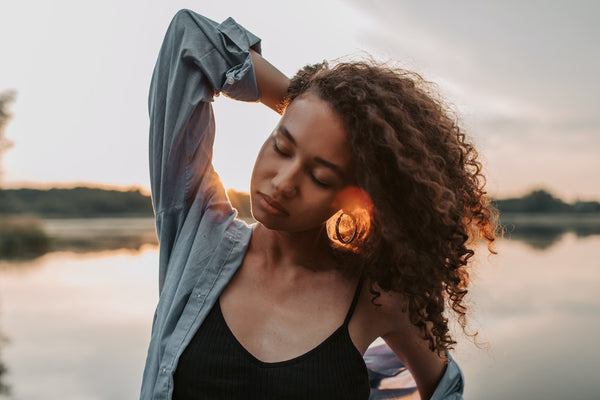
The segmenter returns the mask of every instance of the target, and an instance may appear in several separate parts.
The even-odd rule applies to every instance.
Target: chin
[[[263,215],[260,211],[257,212],[253,209],[251,209],[251,213],[253,217],[256,222],[262,225],[270,230],[286,230],[279,221],[275,221],[267,215]]]

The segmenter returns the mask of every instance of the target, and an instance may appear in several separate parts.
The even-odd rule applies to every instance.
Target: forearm
[[[290,83],[290,79],[272,65],[258,53],[251,49],[250,52],[254,68],[257,85],[261,95],[260,101],[270,108],[281,114],[283,113],[283,106],[284,100],[287,94],[287,90]]]

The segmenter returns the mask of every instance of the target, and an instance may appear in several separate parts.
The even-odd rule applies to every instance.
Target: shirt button
[[[162,373],[165,374],[166,374],[167,370],[166,367],[163,367],[162,369]]]

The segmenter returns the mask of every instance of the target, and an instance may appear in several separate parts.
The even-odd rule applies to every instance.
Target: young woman
[[[463,378],[447,351],[453,343],[444,312],[448,305],[464,326],[465,309],[462,300],[467,291],[467,263],[473,253],[471,240],[481,235],[491,243],[495,236],[475,151],[441,105],[429,96],[418,75],[365,63],[307,66],[290,81],[260,56],[260,40],[231,19],[219,24],[185,9],[175,16],[165,37],[153,75],[150,91],[150,162],[152,195],[160,244],[160,298],[155,315],[141,393],[141,399],[369,399],[369,378],[362,356],[374,339],[381,337],[413,374],[421,398],[460,398]],[[259,152],[251,182],[252,211],[257,224],[249,226],[238,219],[211,164],[214,123],[210,102],[219,92],[237,100],[260,101],[283,115]]]

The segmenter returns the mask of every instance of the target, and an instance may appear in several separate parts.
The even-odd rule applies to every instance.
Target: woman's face
[[[255,219],[270,229],[298,232],[310,230],[319,227],[342,206],[335,201],[338,193],[351,183],[351,158],[346,134],[341,117],[332,110],[329,104],[313,93],[307,92],[295,99],[287,108],[280,121],[259,152],[254,168],[251,181],[251,192],[252,212]]]

